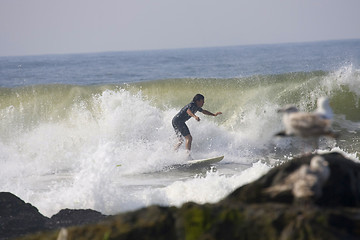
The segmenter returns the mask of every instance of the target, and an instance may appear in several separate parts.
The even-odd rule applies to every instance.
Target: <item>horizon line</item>
[[[185,47],[163,48],[148,48],[140,49],[118,50],[106,50],[82,52],[68,52],[60,53],[62,52],[56,53],[57,52],[50,53],[28,54],[23,55],[19,54],[9,55],[0,55],[0,58],[13,57],[31,57],[42,56],[65,55],[71,55],[94,54],[109,53],[132,52],[136,52],[159,51],[167,51],[182,50],[201,49],[220,48],[248,46],[263,46],[278,45],[297,44],[301,44],[318,43],[325,42],[348,41],[353,41],[360,40],[360,38],[345,38],[343,39],[336,39],[320,40],[298,41],[283,42],[267,43],[260,43],[238,44],[221,45],[215,46],[203,46]]]

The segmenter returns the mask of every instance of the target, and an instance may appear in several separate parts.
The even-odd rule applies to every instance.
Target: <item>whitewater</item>
[[[338,140],[323,138],[320,143],[320,153],[338,151],[355,161],[359,160],[360,134],[360,40],[349,40],[311,43],[149,51],[13,57],[0,57],[0,191],[9,191],[37,207],[42,214],[50,216],[65,208],[78,209],[93,209],[106,214],[114,214],[152,205],[177,206],[189,201],[200,203],[215,203],[237,188],[260,177],[274,167],[304,152],[304,141],[296,138],[277,139],[274,135],[283,129],[278,109],[288,104],[294,104],[303,111],[313,111],[316,107],[316,99],[322,96],[328,96],[335,116],[333,128],[341,134]],[[214,118],[198,113],[202,121],[198,122],[190,119],[187,123],[193,137],[192,158],[201,158],[225,155],[224,159],[213,167],[192,169],[177,167],[187,161],[184,146],[177,152],[173,151],[176,138],[171,123],[172,117],[198,93],[205,95],[204,108],[213,112],[222,111],[222,115]]]

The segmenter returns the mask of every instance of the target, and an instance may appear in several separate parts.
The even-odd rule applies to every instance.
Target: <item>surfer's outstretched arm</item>
[[[223,113],[221,112],[214,113],[216,114],[209,112],[211,111],[203,110],[202,113],[206,115],[214,116],[218,116],[219,115]]]

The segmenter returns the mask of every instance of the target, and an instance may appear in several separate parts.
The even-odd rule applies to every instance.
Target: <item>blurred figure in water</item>
[[[320,97],[317,102],[317,109],[313,112],[301,112],[294,106],[288,106],[282,109],[279,109],[278,112],[284,112],[283,123],[285,127],[285,130],[276,134],[276,136],[297,136],[308,139],[313,142],[314,148],[317,149],[318,147],[318,141],[320,136],[325,136],[334,138],[338,138],[338,134],[332,131],[331,126],[332,124],[333,112],[329,104],[329,100],[325,97]]]

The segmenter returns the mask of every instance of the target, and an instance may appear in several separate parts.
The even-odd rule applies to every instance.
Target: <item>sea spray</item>
[[[160,191],[165,191],[168,201],[167,205],[172,205],[179,206],[187,201],[191,201],[203,204],[208,202],[210,203],[214,203],[225,197],[229,193],[233,191],[238,187],[251,182],[255,180],[267,172],[271,167],[259,161],[252,164],[252,166],[241,172],[237,175],[228,176],[220,173],[214,169],[207,171],[205,176],[199,175],[185,181],[177,181],[170,185]]]
[[[281,116],[275,111],[280,107],[290,103],[297,105],[302,111],[312,111],[315,107],[315,101],[318,96],[328,95],[335,114],[334,129],[340,131],[341,139],[335,143],[323,139],[322,149],[338,148],[349,154],[357,154],[359,147],[358,124],[360,120],[358,94],[354,84],[360,80],[358,72],[355,68],[343,68],[341,76],[336,72],[291,73],[275,75],[263,75],[226,79],[173,79],[117,86],[113,85],[84,86],[62,85],[43,85],[0,90],[2,98],[0,114],[2,120],[0,124],[1,174],[1,191],[10,191],[36,206],[44,215],[51,216],[63,208],[91,208],[107,214],[113,214],[138,208],[152,204],[179,205],[187,201],[208,202],[218,200],[238,187],[262,175],[271,167],[289,159],[301,150],[296,139],[275,139],[272,134],[282,129]],[[181,170],[172,167],[185,162],[185,151],[182,147],[178,153],[173,151],[176,138],[171,125],[171,118],[199,92],[205,95],[205,109],[212,111],[221,111],[225,114],[217,118],[200,115],[201,122],[189,120],[188,125],[193,136],[193,157],[200,158],[225,154],[224,160],[218,164],[216,172],[210,172],[199,177],[199,173],[185,169]]]

